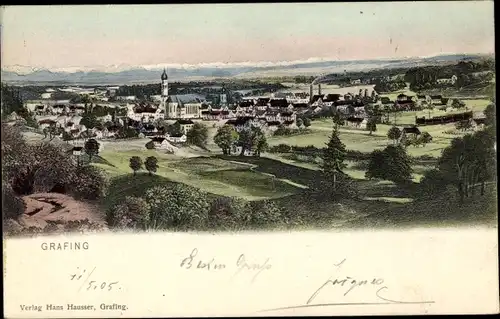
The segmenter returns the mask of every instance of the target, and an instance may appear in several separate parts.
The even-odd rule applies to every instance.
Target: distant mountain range
[[[257,63],[223,64],[181,65],[168,67],[169,79],[173,81],[206,80],[217,78],[253,78],[275,76],[316,75],[346,71],[351,72],[377,69],[382,68],[403,68],[417,66],[453,63],[462,60],[472,60],[488,56],[493,58],[493,55],[475,54],[453,54],[428,57],[416,57],[397,59],[393,59],[341,61],[317,61],[313,60],[275,63]],[[65,85],[113,85],[140,83],[151,83],[158,82],[164,65],[134,67],[121,65],[104,68],[96,68],[86,71],[76,68],[60,70],[35,69],[23,66],[3,67],[1,72],[2,82],[24,85],[34,84]]]

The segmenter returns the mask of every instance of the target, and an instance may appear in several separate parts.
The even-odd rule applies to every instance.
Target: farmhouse
[[[449,84],[454,85],[458,79],[456,75],[452,75],[451,78],[441,78],[436,80],[437,83],[440,84]]]
[[[283,121],[287,122],[291,121],[292,123],[295,122],[296,118],[296,113],[292,111],[289,111],[285,112],[281,112],[280,115],[281,121]]]
[[[434,105],[442,105],[443,103],[443,99],[442,95],[431,95],[430,98],[431,103]]]
[[[187,137],[186,134],[171,134],[173,135],[168,135],[166,138],[168,142],[175,143],[184,143],[187,141]]]
[[[355,127],[360,128],[361,124],[365,119],[360,117],[348,117],[345,122],[347,126]]]
[[[405,94],[399,94],[396,101],[399,102],[409,102],[413,101],[413,100],[412,96],[409,96]]]
[[[184,134],[187,134],[188,131],[191,130],[194,125],[194,123],[192,120],[186,119],[180,119],[175,122],[175,124],[179,124],[182,132],[184,132]]]
[[[254,123],[254,117],[239,117],[237,118],[228,120],[225,124],[234,126],[237,132],[238,131],[239,132],[240,131],[246,127],[248,127]]]
[[[411,126],[409,127],[404,127],[402,130],[402,135],[410,135],[417,136],[421,134],[421,133],[417,126]]]

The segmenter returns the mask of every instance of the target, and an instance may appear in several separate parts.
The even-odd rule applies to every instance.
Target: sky
[[[494,53],[494,16],[493,1],[425,1],[421,2],[309,3],[133,5],[3,6],[1,18],[1,39],[2,67],[16,65],[54,69],[60,68],[123,65],[141,66],[145,65],[292,61],[313,59],[348,60],[421,56],[454,53]]]

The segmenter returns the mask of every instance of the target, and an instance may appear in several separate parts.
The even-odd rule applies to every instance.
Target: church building
[[[165,110],[165,119],[188,119],[201,118],[201,108],[206,99],[203,96],[195,94],[169,95],[168,78],[165,68],[161,76],[161,102],[160,107]]]

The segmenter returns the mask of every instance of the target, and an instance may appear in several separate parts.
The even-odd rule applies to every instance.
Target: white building
[[[437,83],[440,84],[449,84],[453,85],[455,84],[457,80],[457,76],[453,74],[451,78],[445,78],[437,79]]]
[[[168,77],[165,69],[161,76],[161,101],[160,108],[165,110],[165,118],[172,119],[184,119],[201,118],[201,106],[205,99],[201,96],[193,94],[175,95],[169,95]]]

